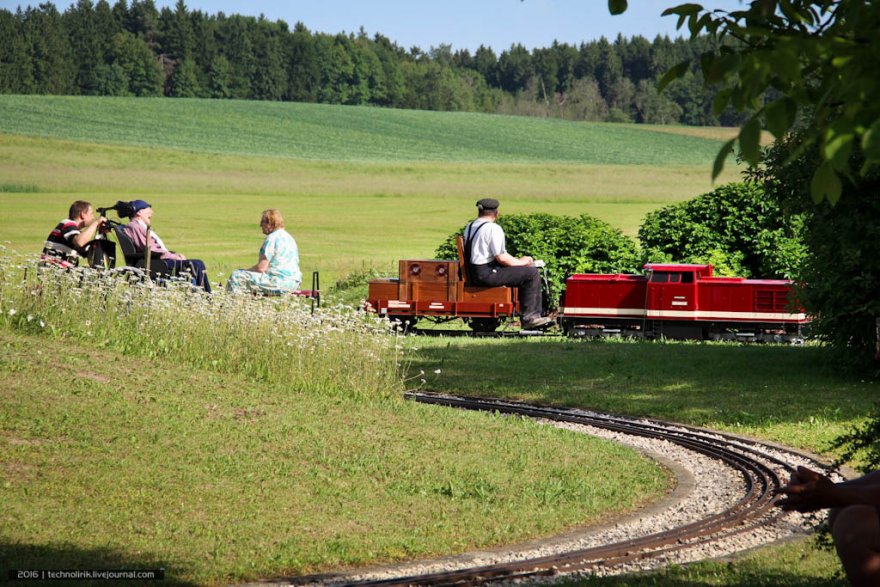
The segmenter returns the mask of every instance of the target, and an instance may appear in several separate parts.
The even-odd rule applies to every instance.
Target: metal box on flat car
[[[400,260],[399,265],[399,288],[397,296],[397,300],[413,300],[456,301],[455,290],[458,280],[458,262],[447,260]]]
[[[388,300],[397,298],[399,290],[399,279],[395,278],[379,278],[369,281],[369,297],[372,299],[384,299]]]
[[[390,278],[373,279],[369,283],[367,306],[371,311],[412,324],[420,317],[442,320],[465,318],[471,322],[471,326],[491,331],[505,318],[515,315],[517,308],[515,290],[508,287],[480,287],[469,284],[466,279],[462,279],[459,270],[459,260],[411,259],[399,261],[398,279]]]

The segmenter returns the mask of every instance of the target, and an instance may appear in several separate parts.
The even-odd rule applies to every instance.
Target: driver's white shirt
[[[477,219],[470,223],[466,228],[463,235],[466,243],[474,231],[480,226],[484,224],[489,224],[478,230],[471,244],[471,257],[470,262],[474,265],[484,265],[494,261],[497,256],[506,252],[505,237],[503,229],[495,222],[487,220]]]

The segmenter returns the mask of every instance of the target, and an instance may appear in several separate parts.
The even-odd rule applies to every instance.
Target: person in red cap
[[[479,217],[466,226],[463,234],[465,258],[469,265],[470,273],[476,284],[493,287],[503,285],[518,287],[522,327],[526,329],[535,329],[546,328],[554,321],[548,317],[541,316],[541,282],[539,272],[531,256],[514,257],[507,252],[504,231],[496,222],[499,204],[498,200],[491,198],[483,198],[476,203]]]
[[[211,293],[211,288],[203,261],[196,259],[188,259],[183,255],[169,250],[156,232],[150,229],[149,244],[152,254],[156,254],[166,265],[172,274],[187,272],[193,276],[193,285],[203,288],[207,293]],[[143,200],[134,200],[129,203],[130,222],[122,228],[138,252],[145,252],[147,245],[147,228],[151,226],[153,210],[150,204]]]

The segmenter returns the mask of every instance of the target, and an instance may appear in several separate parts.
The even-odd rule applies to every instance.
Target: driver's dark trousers
[[[524,321],[531,321],[541,316],[541,282],[538,268],[531,266],[517,266],[511,267],[503,266],[495,262],[483,265],[471,265],[472,275],[475,285],[489,286],[493,287],[502,285],[518,287],[519,292],[520,313]]]

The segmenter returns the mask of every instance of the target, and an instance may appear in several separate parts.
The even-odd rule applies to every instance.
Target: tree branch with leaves
[[[819,161],[811,179],[810,192],[816,203],[826,199],[834,205],[842,195],[842,178],[855,182],[880,164],[880,79],[876,72],[880,61],[880,3],[866,0],[755,0],[741,11],[707,10],[701,4],[687,3],[664,10],[663,16],[678,16],[678,28],[686,26],[692,37],[707,35],[714,40],[714,48],[702,54],[698,61],[707,85],[723,84],[724,88],[715,95],[713,111],[719,113],[728,107],[753,113],[742,126],[737,137],[727,142],[720,150],[713,169],[713,178],[720,174],[727,156],[738,146],[744,160],[752,167],[760,163],[760,132],[764,127],[778,139],[790,132],[798,122],[805,124],[802,135],[805,139],[800,152],[791,154],[793,158],[813,147],[818,147]],[[671,68],[660,82],[660,89],[684,75],[692,65],[689,60]],[[620,14],[627,9],[627,0],[608,0],[611,14]],[[852,154],[861,153],[858,167],[854,169]]]

